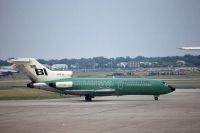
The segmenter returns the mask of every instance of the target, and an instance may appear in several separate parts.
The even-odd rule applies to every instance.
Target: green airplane
[[[15,59],[10,59],[9,62],[17,65],[18,68],[26,73],[26,74],[32,82],[27,84],[27,87],[33,88],[37,88],[50,91],[66,94],[75,95],[85,96],[85,101],[92,101],[92,99],[96,96],[109,96],[114,95],[118,96],[125,95],[152,95],[154,96],[154,100],[158,100],[158,96],[170,93],[176,90],[173,86],[169,85],[164,82],[160,80],[149,79],[135,78],[92,78],[94,77],[88,78],[72,77],[72,71],[52,71],[38,62],[38,61],[33,58],[17,58]]]

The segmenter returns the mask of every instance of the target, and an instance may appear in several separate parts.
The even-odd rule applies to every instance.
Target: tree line
[[[177,61],[185,61],[185,66],[192,67],[199,67],[200,65],[200,55],[191,55],[187,54],[189,55],[180,56],[176,56],[158,57],[146,57],[140,56],[133,58],[129,56],[123,57],[110,58],[100,57],[87,58],[73,59],[68,59],[66,58],[58,60],[59,59],[53,59],[49,60],[39,59],[38,60],[40,63],[50,65],[50,66],[54,64],[67,64],[69,68],[74,69],[88,69],[107,68],[117,68],[118,66],[117,64],[124,62],[156,62],[156,64],[154,64],[154,67],[162,67],[175,66],[177,65]],[[0,66],[7,65],[11,65],[5,60],[1,60],[0,58]]]

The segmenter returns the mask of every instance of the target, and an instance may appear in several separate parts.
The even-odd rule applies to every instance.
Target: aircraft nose
[[[171,89],[171,93],[172,92],[176,90],[176,88],[170,85],[167,86]]]

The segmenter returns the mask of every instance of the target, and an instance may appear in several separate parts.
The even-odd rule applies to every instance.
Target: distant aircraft
[[[16,64],[19,69],[23,70],[31,80],[32,82],[27,84],[27,87],[33,88],[38,88],[42,89],[61,93],[66,94],[85,96],[85,100],[90,101],[96,96],[124,95],[152,95],[154,96],[154,100],[158,100],[158,96],[161,95],[170,93],[176,90],[175,89],[175,88],[170,85],[168,85],[164,82],[159,80],[148,79],[134,78],[95,78],[91,77],[89,78],[81,77],[83,78],[77,77],[72,77],[72,71],[52,71],[38,62],[38,61],[33,58],[19,58],[15,59],[8,60],[10,61],[8,62]]]
[[[0,76],[4,76],[3,73],[0,72]]]
[[[12,70],[16,69],[16,65],[14,64],[13,64],[9,66],[0,66],[1,69],[7,69]]]
[[[178,49],[185,50],[200,50],[200,47],[178,47]]]
[[[5,76],[12,75],[14,73],[18,73],[18,70],[16,69],[16,65],[14,64],[10,66],[1,66],[0,69],[0,76]]]

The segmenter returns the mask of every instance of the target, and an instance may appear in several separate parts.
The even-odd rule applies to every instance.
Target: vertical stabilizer
[[[15,59],[12,59],[8,61],[11,63],[16,64],[18,68],[25,72],[28,77],[33,81],[31,82],[37,82],[48,81],[61,79],[66,78],[70,78],[72,75],[72,71],[52,71],[43,65],[39,63],[36,59],[32,58],[19,58]]]

